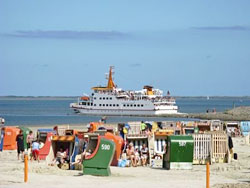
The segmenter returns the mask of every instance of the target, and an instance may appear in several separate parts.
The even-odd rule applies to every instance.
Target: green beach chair
[[[94,144],[95,145],[97,146],[92,150],[93,152],[90,156],[86,156],[85,160],[83,162],[83,174],[86,175],[106,176],[110,176],[111,175],[110,166],[111,163],[114,155],[115,149],[115,144],[113,141],[106,139],[101,136],[99,136],[92,139],[90,136],[89,145],[86,151],[88,151],[93,148]]]

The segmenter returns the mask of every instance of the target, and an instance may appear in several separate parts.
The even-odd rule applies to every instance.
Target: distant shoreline
[[[81,96],[21,96],[9,95],[7,96],[0,96],[0,99],[4,100],[5,99],[42,99],[46,100],[53,99],[62,99],[60,100],[67,99],[76,99],[80,97]],[[212,100],[214,98],[219,98],[219,99],[223,98],[230,99],[234,98],[238,99],[239,98],[243,98],[250,99],[250,96],[209,96],[209,100]],[[191,98],[199,99],[199,98],[203,99],[207,99],[207,96],[172,96],[176,99],[193,99]]]
[[[0,96],[0,100],[78,100],[76,99],[80,96]]]

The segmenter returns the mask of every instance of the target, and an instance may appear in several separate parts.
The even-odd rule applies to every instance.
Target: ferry
[[[80,97],[76,103],[71,103],[70,106],[76,113],[90,115],[113,115],[136,116],[152,116],[156,115],[177,114],[178,112],[178,106],[177,106],[174,98],[170,96],[170,92],[168,91],[166,96],[163,96],[163,91],[154,88],[148,85],[144,86],[142,90],[138,91],[125,91],[120,88],[116,86],[113,80],[113,71],[114,67],[112,65],[109,70],[107,86],[102,87],[102,86],[93,87],[91,96],[83,95],[85,96]]]

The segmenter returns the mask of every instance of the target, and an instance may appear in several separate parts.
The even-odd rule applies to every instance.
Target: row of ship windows
[[[141,104],[136,104],[138,105],[134,104],[124,104],[123,107],[137,107],[135,106],[139,107],[143,107],[145,105]]]
[[[142,107],[145,105],[141,104],[136,104],[138,105],[134,104],[123,104],[123,107]],[[119,104],[99,104],[99,106],[111,106],[115,107],[115,106],[119,107]],[[93,106],[93,105],[96,106],[96,104],[90,103],[88,103],[82,102],[82,105]]]
[[[115,107],[115,106],[119,107],[119,104],[99,104],[99,106],[111,106]],[[96,104],[83,102],[80,104],[84,105],[91,106],[96,106]]]
[[[99,100],[112,100],[112,97],[100,97]],[[96,97],[94,97],[94,100],[96,100]]]

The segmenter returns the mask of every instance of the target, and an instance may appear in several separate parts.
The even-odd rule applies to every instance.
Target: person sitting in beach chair
[[[80,163],[84,162],[82,161],[85,160],[86,157],[92,154],[92,150],[90,149],[87,150],[88,146],[88,135],[85,135],[84,137],[84,141],[82,151],[83,151],[81,155],[81,160],[78,162]]]
[[[65,160],[67,157],[66,151],[65,150],[64,152],[62,147],[58,150],[60,151],[57,151],[55,160],[54,160],[57,165],[58,163],[58,166],[62,165],[65,161]]]
[[[76,161],[70,164],[72,165],[77,164],[81,164],[86,157],[91,155],[92,154],[92,150],[88,149],[87,151],[88,143],[88,135],[86,135],[85,134],[84,139],[82,150],[82,153],[76,156],[75,160]]]
[[[137,147],[135,150],[135,161],[136,165],[140,165],[141,159],[138,149]]]
[[[140,153],[141,151],[141,158],[142,166],[146,166],[148,158],[148,147],[146,147],[146,144],[143,144]]]
[[[82,164],[82,163],[85,159],[87,157],[91,155],[92,154],[92,150],[89,149],[88,151],[83,151],[82,154],[76,155],[75,160],[75,162],[72,162],[71,165]]]
[[[131,161],[132,166],[136,167],[137,166],[135,158],[135,152],[134,147],[132,141],[128,146],[127,150],[126,148],[127,159]]]
[[[60,169],[61,167],[65,162],[67,158],[67,155],[65,150],[64,152],[62,147],[60,147],[60,149],[56,152],[56,156],[55,157],[52,161],[53,162],[48,165],[50,166],[52,166],[57,165]]]
[[[92,154],[92,152],[89,148],[87,151],[88,145],[88,135],[85,135],[84,137],[84,141],[82,151],[83,151],[81,155],[81,163],[85,158],[86,157]]]

